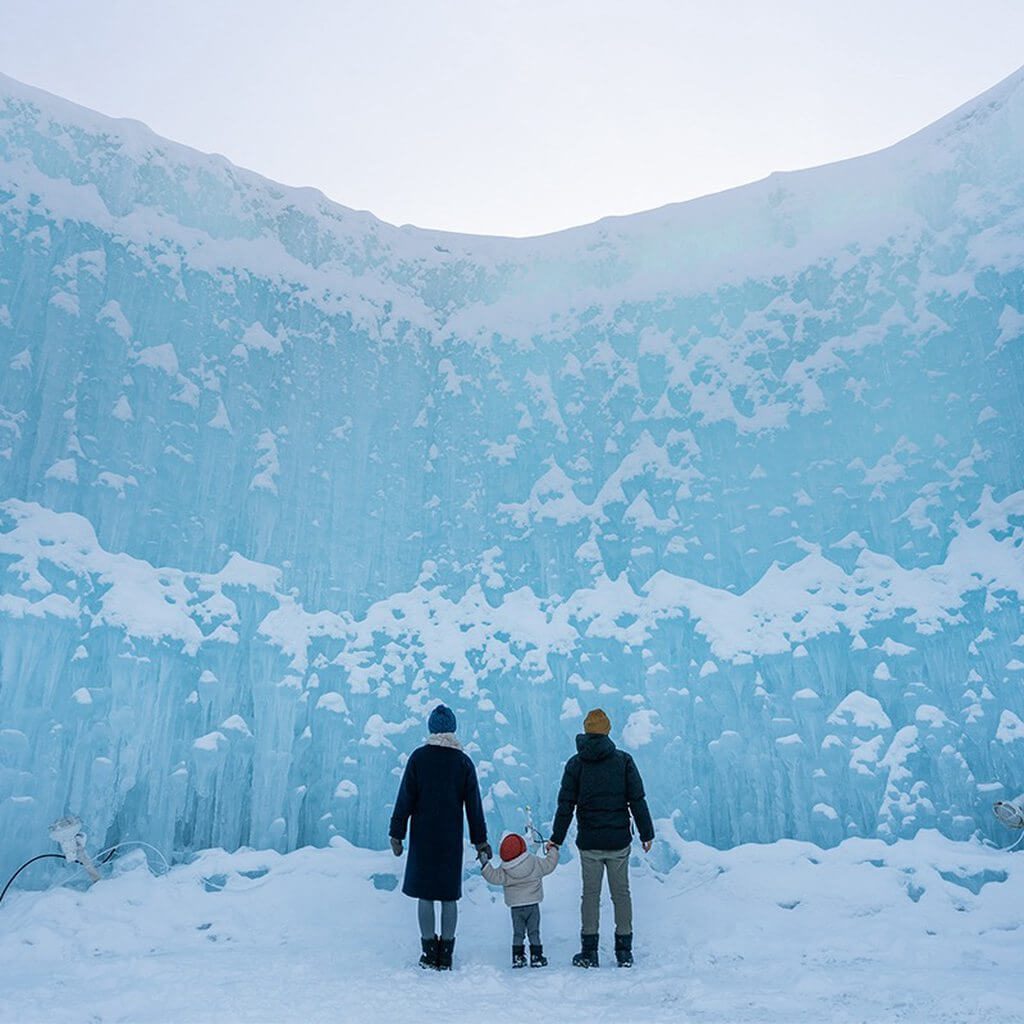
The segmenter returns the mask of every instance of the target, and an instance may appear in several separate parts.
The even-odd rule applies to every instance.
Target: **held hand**
[[[476,846],[477,855],[480,862],[482,864],[486,863],[492,859],[493,853],[492,849],[489,843],[485,842]]]
[[[552,850],[558,850],[559,846],[550,840],[545,842],[545,853],[548,853]]]
[[[642,841],[642,847],[645,853],[649,853],[653,846],[653,840]]]
[[[404,847],[402,841],[391,836],[390,841],[392,851],[396,857],[400,857],[402,855]]]

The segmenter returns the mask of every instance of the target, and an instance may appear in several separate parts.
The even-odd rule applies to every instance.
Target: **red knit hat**
[[[527,851],[527,846],[524,838],[520,835],[513,833],[504,837],[500,845],[499,852],[502,861],[509,862],[515,859]]]

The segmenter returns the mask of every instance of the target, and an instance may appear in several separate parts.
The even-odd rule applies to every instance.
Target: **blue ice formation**
[[[683,835],[722,846],[794,836],[832,845],[848,835],[996,834],[991,801],[1024,790],[1024,72],[892,149],[642,214],[531,239],[469,237],[393,226],[158,138],[139,124],[108,119],[0,77],[0,837],[0,869],[38,850],[50,820],[73,810],[97,842],[140,837],[165,848],[321,845],[337,834],[380,847],[402,760],[425,736],[425,716],[439,699],[455,707],[496,830],[520,825],[523,805],[549,821],[559,770],[587,708],[602,705],[645,773],[652,807]]]

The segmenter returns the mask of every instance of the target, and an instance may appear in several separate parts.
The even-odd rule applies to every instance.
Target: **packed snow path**
[[[508,912],[473,870],[462,905],[454,974],[420,972],[414,904],[391,885],[398,865],[390,855],[341,845],[280,855],[263,851],[213,852],[155,879],[132,856],[122,860],[118,874],[83,893],[65,887],[41,893],[14,892],[0,909],[0,951],[5,973],[0,1015],[6,1023],[287,1022],[552,1020],[556,1021],[831,1021],[1024,1021],[1017,982],[1023,958],[1024,859],[977,845],[955,843],[928,832],[890,847],[877,840],[851,840],[830,851],[793,841],[721,851],[673,839],[664,829],[654,856],[682,858],[665,874],[645,860],[634,868],[637,967],[629,973],[612,967],[609,908],[605,908],[601,970],[584,972],[568,966],[577,941],[578,863],[563,864],[548,881],[542,933],[552,966],[545,970],[511,971]]]

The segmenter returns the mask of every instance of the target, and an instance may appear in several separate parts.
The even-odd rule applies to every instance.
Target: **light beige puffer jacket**
[[[541,858],[527,851],[511,861],[495,866],[492,861],[485,864],[481,868],[483,876],[489,883],[504,887],[504,899],[507,906],[512,907],[527,906],[541,902],[543,898],[543,877],[552,872],[557,865],[560,853],[557,848],[552,847],[545,857]]]

